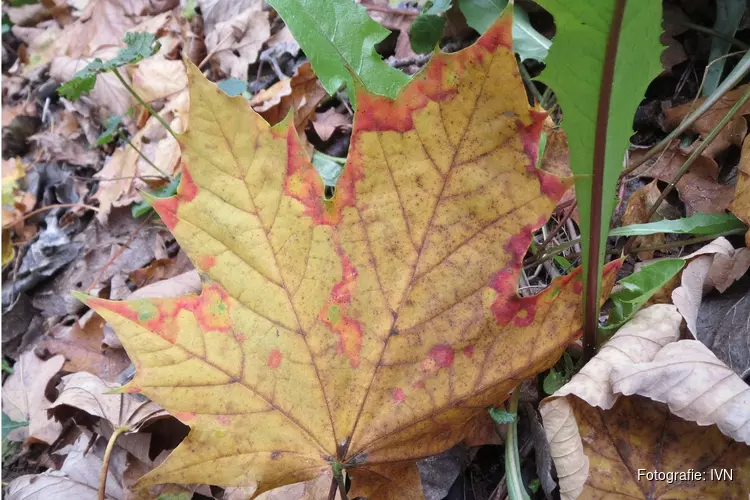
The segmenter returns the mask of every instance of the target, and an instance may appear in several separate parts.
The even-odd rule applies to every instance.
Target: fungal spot
[[[273,349],[270,353],[267,360],[267,364],[271,369],[276,369],[280,366],[283,356],[279,349]]]
[[[472,345],[468,345],[463,348],[463,352],[465,356],[470,357],[473,355],[474,350],[474,346]]]
[[[450,345],[446,344],[441,344],[434,347],[429,351],[429,355],[432,360],[440,367],[448,367],[452,365],[454,358],[454,350]]]
[[[396,388],[393,393],[393,400],[397,403],[401,403],[405,401],[406,397],[405,392],[400,388]]]
[[[389,331],[390,335],[398,335],[400,333],[398,329],[394,327]]]
[[[229,416],[225,415],[220,415],[216,417],[217,424],[218,423],[222,425],[227,425],[229,424],[231,420]]]
[[[271,454],[271,459],[274,460],[278,459],[282,454],[280,451],[273,451]]]

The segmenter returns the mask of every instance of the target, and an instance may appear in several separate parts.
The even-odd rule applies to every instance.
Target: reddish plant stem
[[[616,0],[605,54],[600,88],[596,126],[593,161],[592,197],[589,230],[588,267],[586,276],[583,335],[585,360],[591,359],[596,354],[596,338],[598,327],[600,276],[600,262],[603,192],[609,114],[617,51],[625,8],[626,0]]]
[[[18,219],[15,219],[8,223],[3,225],[3,228],[8,228],[33,216],[44,211],[56,208],[74,208],[79,207],[84,208],[98,212],[100,211],[100,208],[80,203],[64,203],[60,204],[54,204],[48,205],[32,211],[26,214],[22,217]]]

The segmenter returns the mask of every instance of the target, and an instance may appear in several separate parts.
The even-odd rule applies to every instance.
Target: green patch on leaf
[[[610,296],[613,306],[608,319],[607,325],[600,327],[600,332],[607,337],[611,336],[618,328],[631,319],[640,308],[684,267],[685,263],[684,259],[663,259],[649,265],[644,266],[641,270],[617,282],[623,288]]]
[[[27,422],[18,422],[14,421],[7,415],[3,411],[2,416],[2,439],[5,439],[9,433],[16,429],[28,426],[30,424]]]
[[[121,129],[122,123],[122,116],[118,115],[114,115],[105,120],[105,129],[100,136],[97,137],[96,141],[96,145],[104,145],[113,142],[117,137]]]
[[[517,414],[506,411],[508,410],[491,407],[488,410],[491,417],[496,423],[501,424],[507,424],[511,423],[516,422],[517,418]]]
[[[675,220],[664,220],[656,222],[641,224],[635,224],[610,230],[609,237],[647,235],[661,233],[706,235],[723,233],[735,230],[743,230],[748,227],[731,213],[717,214],[709,214],[697,213],[692,216]]]
[[[96,83],[96,78],[99,74],[115,70],[120,67],[138,62],[144,58],[152,55],[158,51],[160,47],[153,34],[143,32],[125,33],[124,41],[127,46],[119,51],[117,57],[104,63],[101,59],[95,59],[85,67],[74,75],[72,79],[59,87],[58,92],[61,96],[71,100],[76,100],[83,94],[91,91]]]
[[[231,97],[239,96],[248,91],[248,84],[246,81],[236,78],[230,78],[218,82],[217,85],[221,90]]]
[[[150,192],[153,197],[162,198],[173,196],[176,192],[180,182],[181,177],[181,173],[178,173],[166,186],[156,189]],[[150,204],[145,201],[142,201],[131,206],[131,212],[134,218],[138,218],[148,214],[152,209]]]

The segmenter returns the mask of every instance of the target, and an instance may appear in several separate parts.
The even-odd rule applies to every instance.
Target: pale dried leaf
[[[626,395],[636,394],[667,404],[673,414],[702,426],[715,425],[727,436],[750,445],[750,388],[743,380],[721,361],[701,342],[693,340],[683,340],[666,345],[650,362],[618,365],[613,369],[611,380],[614,391]]]
[[[263,44],[270,37],[270,24],[268,20],[268,14],[262,10],[263,1],[255,1],[250,7],[237,16],[223,22],[218,23],[212,31],[206,31],[207,35],[205,41],[209,54],[213,54],[212,59],[216,61],[221,72],[229,77],[241,79],[247,79],[248,66],[256,62]]]
[[[187,88],[187,76],[182,60],[168,60],[157,56],[141,61],[132,73],[133,89],[148,103],[177,93]]]
[[[583,445],[573,410],[568,398],[547,398],[540,407],[540,411],[548,441],[550,445],[550,453],[555,464],[560,488],[560,495],[562,500],[577,499],[581,493],[589,474],[590,462],[589,458],[584,454]]]
[[[64,356],[55,356],[45,361],[37,357],[32,350],[22,353],[14,367],[14,372],[6,380],[2,387],[2,408],[4,413],[14,421],[18,422],[29,421],[28,436],[30,440],[43,442],[49,444],[53,443],[61,433],[62,426],[47,416],[47,408],[50,403],[45,394],[47,386],[54,376],[61,370],[65,360]]]

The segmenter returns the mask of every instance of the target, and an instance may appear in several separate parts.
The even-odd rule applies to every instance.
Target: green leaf
[[[527,13],[519,7],[514,5],[513,39],[514,49],[522,61],[528,59],[545,60],[552,42],[537,31],[531,26]],[[459,6],[466,19],[468,25],[481,34],[487,30],[507,5],[508,0],[459,0]]]
[[[122,123],[122,117],[119,115],[113,115],[108,118],[105,122],[106,127],[100,136],[97,137],[96,141],[96,145],[103,145],[108,144],[115,140],[120,131]]]
[[[662,71],[660,56],[662,49],[659,39],[661,32],[661,3],[650,0],[630,0],[626,2],[613,67],[611,88],[600,88],[604,75],[607,49],[616,0],[539,0],[539,4],[553,14],[557,29],[557,34],[546,61],[547,66],[539,78],[553,90],[564,114],[562,125],[567,134],[570,152],[570,163],[574,176],[579,210],[584,274],[589,266],[588,245],[597,237],[599,245],[597,272],[600,277],[604,259],[605,245],[609,230],[609,221],[616,203],[616,187],[632,129],[633,117],[650,81]],[[594,147],[598,131],[604,154],[602,186],[594,186]],[[608,117],[606,129],[596,130],[601,92],[609,93],[609,108],[602,110],[602,116]],[[601,192],[602,206],[593,207],[600,212],[603,223],[596,228],[590,226],[595,189]]]
[[[613,333],[623,324],[632,318],[639,309],[665,284],[669,281],[684,267],[685,263],[684,259],[663,259],[649,265],[644,266],[641,270],[619,281],[619,283],[623,288],[610,296],[613,306],[606,326],[599,328],[608,335]]]
[[[437,0],[436,2],[428,1],[425,6],[412,24],[409,30],[410,43],[413,51],[419,53],[427,53],[433,51],[442,37],[446,19],[440,15],[447,11],[451,6],[451,0]]]
[[[499,424],[506,424],[515,422],[517,418],[517,414],[509,412],[503,409],[493,408],[495,407],[489,407],[488,411],[492,419]]]
[[[157,198],[161,198],[173,196],[176,192],[181,178],[181,173],[178,173],[166,186],[153,190],[150,194]],[[135,204],[131,207],[131,213],[134,218],[139,218],[149,213],[152,209],[151,205],[145,201],[142,201]]]
[[[181,12],[182,17],[188,21],[191,21],[196,14],[197,0],[186,0],[183,8]]]
[[[573,267],[573,265],[570,261],[565,258],[561,256],[556,256],[555,255],[554,260],[563,271],[565,272],[569,270]]]
[[[95,59],[85,67],[74,75],[73,79],[60,86],[58,90],[59,95],[71,100],[76,100],[83,94],[92,90],[96,82],[97,75],[113,70],[126,65],[133,64],[157,52],[160,47],[153,34],[143,32],[129,33],[125,34],[124,41],[127,46],[119,51],[117,56],[110,61],[104,62],[100,59]]]
[[[14,372],[13,367],[4,359],[2,359],[2,365],[1,370],[6,373],[11,374]]]
[[[17,422],[12,420],[4,413],[2,413],[2,438],[5,439],[8,434],[15,429],[28,426],[28,422]]]
[[[724,38],[717,36],[713,36],[711,42],[711,47],[708,59],[712,63],[706,70],[705,80],[703,86],[702,95],[707,97],[714,93],[720,82],[725,67],[726,59],[724,56],[728,53],[732,44]],[[739,27],[746,8],[746,0],[716,0],[716,19],[713,30],[727,38],[732,38]]]
[[[230,78],[217,82],[217,86],[228,95],[231,97],[234,97],[240,95],[248,90],[248,84],[246,81],[236,78]]]
[[[730,213],[720,214],[709,214],[697,213],[692,216],[675,220],[665,220],[649,223],[631,225],[614,229],[609,232],[609,237],[622,236],[647,235],[661,233],[688,234],[705,235],[722,233],[733,230],[746,228],[745,224]]]
[[[268,0],[269,4],[279,13],[308,57],[317,76],[328,93],[333,94],[343,86],[353,89],[355,76],[370,92],[394,98],[398,92],[410,79],[406,74],[386,64],[375,51],[375,45],[387,37],[390,32],[369,17],[364,7],[349,0]]]
[[[541,483],[539,478],[535,478],[530,482],[528,486],[529,490],[533,493],[535,493],[540,489]]]
[[[345,159],[338,159],[315,150],[313,153],[312,162],[318,173],[326,186],[335,186],[339,177],[342,172],[344,167],[342,163]]]
[[[545,377],[543,383],[543,389],[546,394],[550,395],[554,393],[562,387],[569,379],[562,373],[552,368],[549,372]]]

